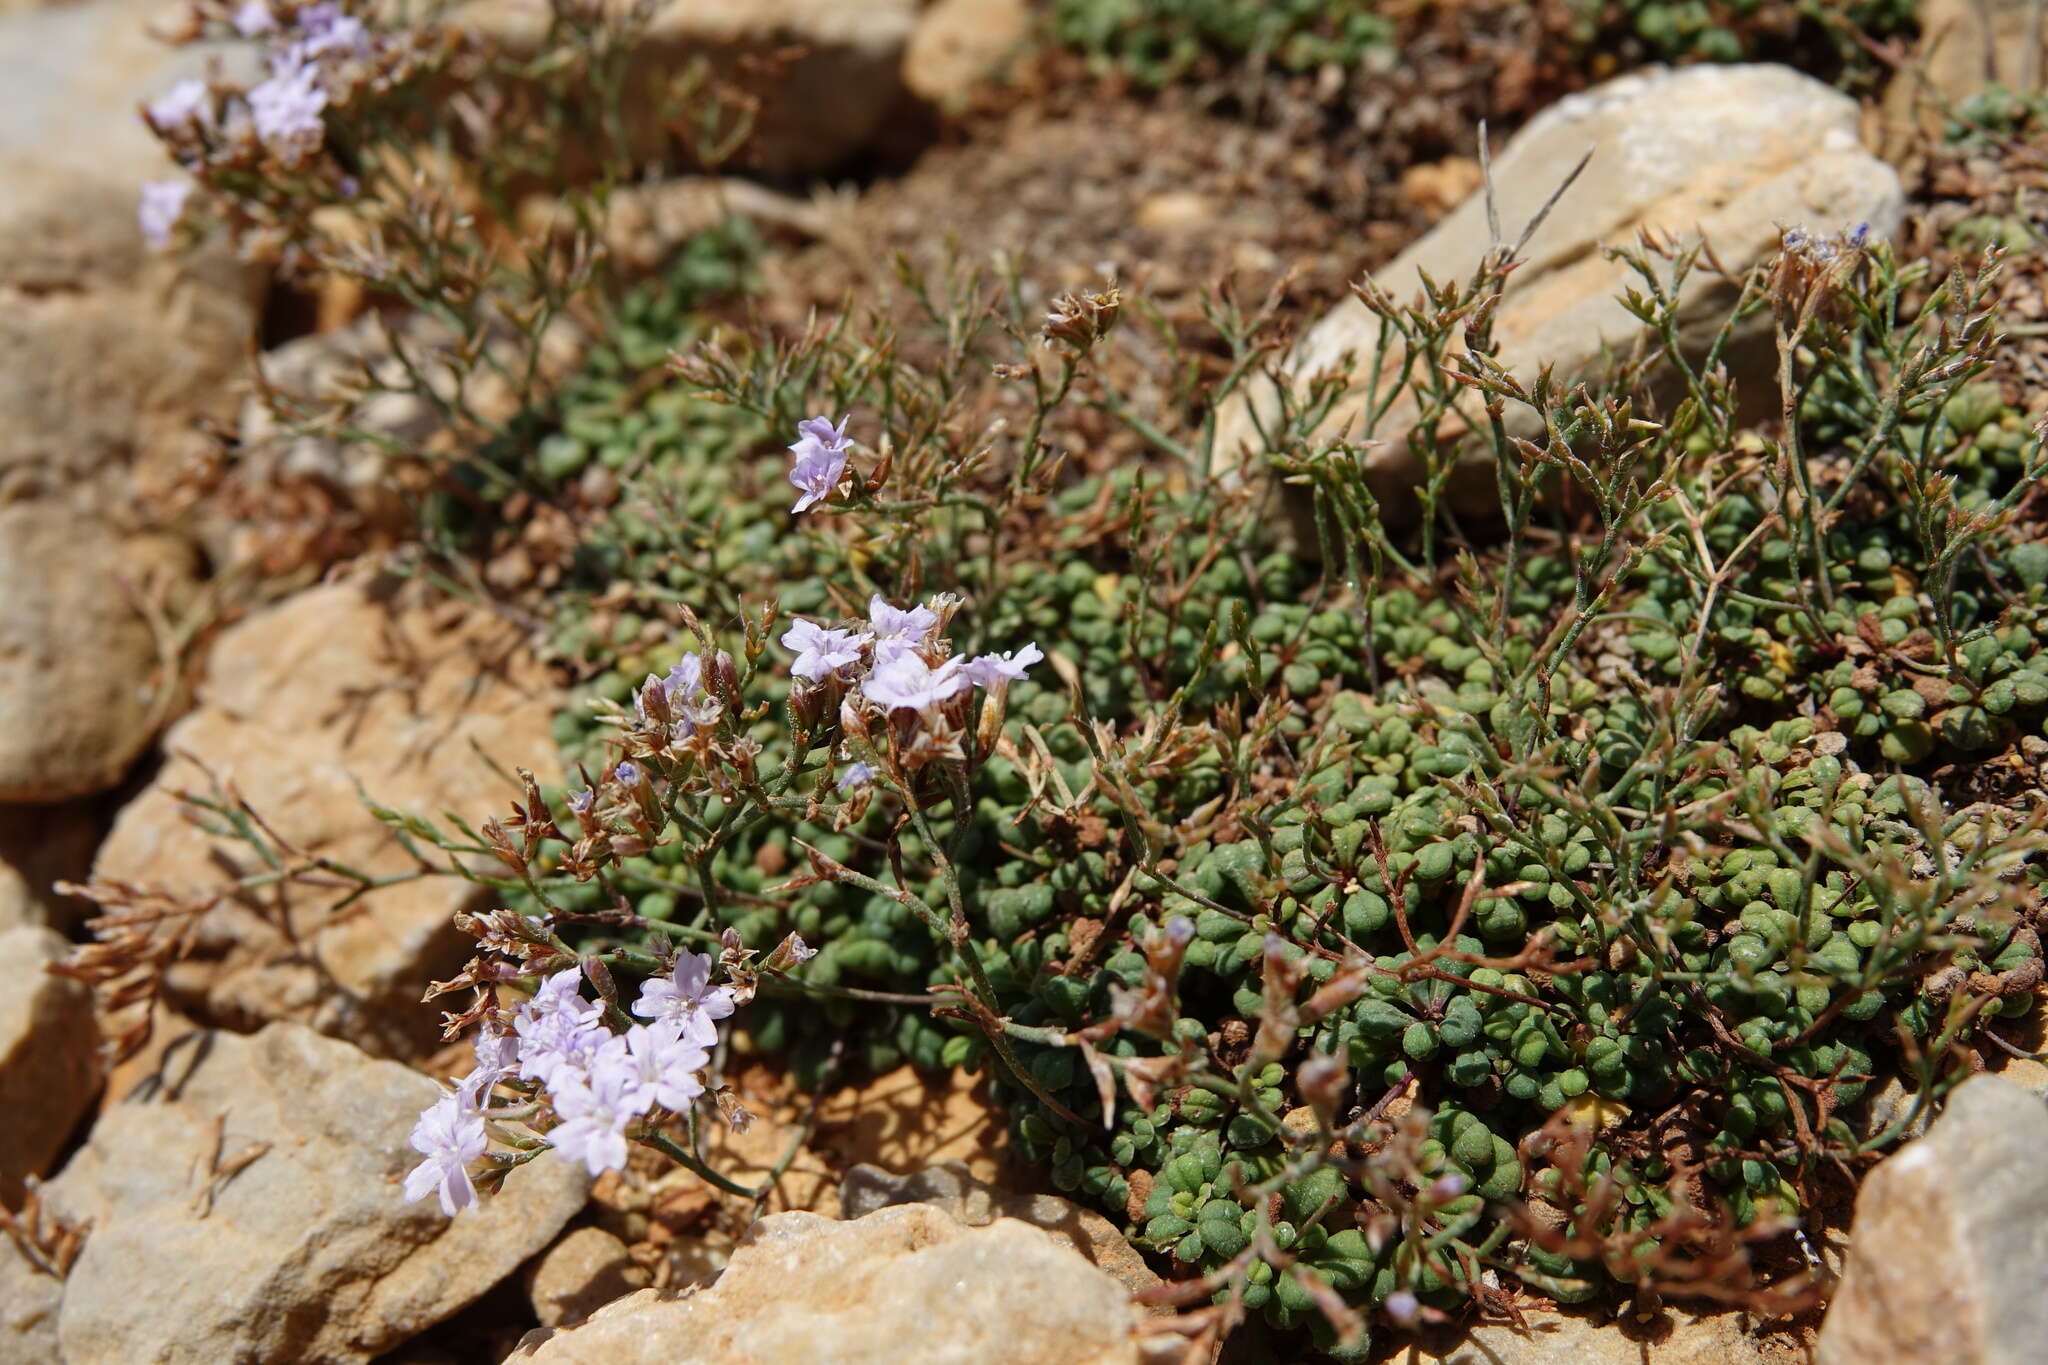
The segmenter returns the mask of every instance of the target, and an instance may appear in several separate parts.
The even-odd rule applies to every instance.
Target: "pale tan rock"
[[[163,714],[157,689],[163,685],[156,640],[136,604],[143,574],[110,526],[51,498],[0,506],[0,801],[48,803],[89,795],[116,785],[152,738]]]
[[[171,47],[149,31],[167,16],[162,0],[86,0],[0,20],[0,208],[0,502],[64,491],[90,511],[105,513],[128,500],[127,470],[160,482],[209,446],[197,418],[228,418],[255,317],[260,275],[217,250],[157,255],[147,251],[135,219],[139,185],[175,171],[137,115],[140,104],[166,92],[180,78],[200,75],[217,49]]]
[[[1897,173],[1860,146],[1856,102],[1789,67],[1756,65],[1639,72],[1564,99],[1530,121],[1492,164],[1499,218],[1510,244],[1588,150],[1592,160],[1535,234],[1505,292],[1493,326],[1497,360],[1527,384],[1548,363],[1563,384],[1599,378],[1613,353],[1626,353],[1643,330],[1616,298],[1636,278],[1623,264],[1604,258],[1604,248],[1630,246],[1647,229],[1683,242],[1705,239],[1736,278],[1733,284],[1696,271],[1679,297],[1681,343],[1703,346],[1730,310],[1743,271],[1776,250],[1781,227],[1801,226],[1823,234],[1867,225],[1878,237],[1894,231],[1904,207]],[[1474,195],[1375,277],[1399,302],[1419,297],[1423,272],[1439,282],[1468,281],[1491,245],[1484,197]],[[1368,478],[1393,516],[1413,507],[1419,466],[1406,440],[1417,411],[1403,398],[1367,433],[1358,428],[1367,398],[1361,390],[1339,401],[1317,436],[1378,439],[1363,457]],[[1363,381],[1377,366],[1378,321],[1359,300],[1347,300],[1311,328],[1287,363],[1294,383],[1329,370]],[[1468,396],[1447,434],[1463,465],[1454,495],[1486,508],[1494,499],[1490,444],[1466,436],[1487,427],[1482,408]],[[1278,397],[1268,383],[1226,407],[1218,422],[1217,467],[1234,472],[1258,456],[1253,411],[1271,413]],[[1738,376],[1759,369],[1769,345],[1768,318],[1735,337],[1727,356]],[[1541,430],[1526,409],[1510,404],[1506,412],[1511,436]]]
[[[491,767],[532,769],[545,782],[557,771],[549,724],[559,700],[555,685],[510,627],[481,610],[453,603],[415,605],[372,581],[358,579],[306,591],[231,628],[216,642],[195,710],[166,734],[167,762],[154,783],[120,812],[95,864],[95,878],[132,881],[190,896],[210,896],[260,863],[247,846],[210,836],[187,819],[179,789],[233,788],[301,853],[326,856],[372,875],[396,874],[415,865],[362,799],[436,820],[450,810],[475,823],[504,810],[519,793]],[[456,911],[479,903],[483,890],[453,875],[434,875],[372,891],[335,914],[342,890],[297,886],[269,890],[225,899],[201,922],[201,965],[188,965],[173,977],[178,1004],[199,1019],[251,1025],[286,1017],[350,1039],[376,1055],[424,1055],[437,1039],[435,1011],[419,1002],[429,982],[458,968],[471,947],[450,921]]]
[[[151,255],[135,223],[138,185],[170,168],[137,116],[138,104],[203,69],[206,52],[173,50],[146,30],[164,11],[154,0],[88,0],[6,16],[0,28],[0,302],[0,802],[53,802],[106,789],[120,780],[161,718],[150,689],[157,652],[120,579],[140,588],[145,574],[123,535],[147,521],[134,505],[138,483],[163,484],[212,447],[201,420],[227,417],[256,313],[257,275],[221,253]]]
[[[1917,18],[1923,36],[1917,60],[1903,66],[1884,94],[1883,108],[1892,136],[1916,124],[1927,132],[1938,134],[1947,120],[1947,106],[1969,98],[1995,82],[2020,95],[2039,90],[2044,72],[2044,28],[2041,7],[2028,0],[1919,0]]]
[[[1198,192],[1186,190],[1167,190],[1148,196],[1138,207],[1134,220],[1138,227],[1165,234],[1178,234],[1210,230],[1216,222],[1219,206]]]
[[[0,1365],[61,1365],[56,1333],[57,1311],[62,1292],[62,1281],[53,1274],[31,1264],[8,1237],[0,1236]]]
[[[58,497],[103,516],[127,510],[131,473],[150,486],[166,485],[212,448],[201,421],[230,419],[256,314],[251,272],[216,252],[150,254],[135,224],[136,182],[69,166],[58,168],[12,160],[0,145],[0,309],[0,500]],[[1,67],[0,88],[12,89]]]
[[[972,1230],[930,1205],[887,1208],[852,1223],[801,1213],[776,1214],[755,1225],[721,1276],[709,1286],[676,1296],[649,1289],[620,1300],[572,1330],[531,1333],[509,1360],[541,1365],[684,1365],[695,1362],[759,1365],[894,1365],[913,1360],[925,1365],[1122,1365],[1140,1360],[1140,1319],[1123,1286],[1048,1233],[1007,1218]]]
[[[402,1178],[417,1158],[406,1141],[419,1112],[441,1092],[428,1078],[292,1024],[274,1024],[252,1037],[218,1032],[194,1035],[169,1063],[176,1084],[140,1088],[100,1117],[86,1146],[47,1190],[54,1207],[95,1223],[64,1286],[57,1334],[66,1365],[360,1362],[376,1357],[470,1303],[552,1239],[582,1204],[589,1183],[581,1171],[547,1155],[512,1172],[502,1192],[456,1219],[444,1218],[434,1201],[404,1202]]]
[[[1015,1219],[1066,1239],[1091,1262],[1112,1275],[1134,1294],[1160,1286],[1163,1281],[1112,1222],[1100,1214],[1055,1195],[1001,1190],[974,1179],[960,1162],[948,1162],[899,1176],[874,1165],[858,1165],[849,1170],[840,1188],[841,1217],[851,1219],[863,1217],[883,1208],[913,1204],[935,1206],[969,1227],[985,1226],[1001,1218]]]
[[[1927,1135],[1907,1145],[1870,1173],[1858,1194],[1847,1266],[1821,1329],[1816,1365],[1898,1365],[1937,1360],[1952,1365],[2017,1365],[2040,1360],[2048,1336],[2048,1300],[2039,1293],[2040,1268],[2048,1262],[2048,1189],[2039,1178],[2039,1155],[2048,1145],[2048,1105],[2021,1087],[1997,1077],[1978,1075],[1957,1088]]]
[[[675,103],[667,85],[702,60],[722,77],[747,87],[762,102],[737,165],[776,176],[813,172],[839,164],[887,135],[904,97],[901,63],[917,18],[917,0],[668,0],[655,6],[643,40],[636,44],[623,106],[629,113],[633,143],[642,153],[689,150],[673,145],[670,123],[689,128],[689,110],[662,116]],[[534,47],[547,29],[548,0],[472,0],[452,13],[451,22],[521,51]],[[775,53],[794,56],[787,62],[761,62]],[[606,0],[622,12],[629,0]]]
[[[993,73],[1023,47],[1029,36],[1031,13],[1024,0],[937,0],[920,18],[908,44],[903,66],[904,83],[914,95],[942,107],[963,99],[979,81]]]
[[[864,1162],[890,1170],[912,1170],[944,1162],[960,1162],[975,1180],[994,1183],[1003,1171],[1008,1151],[1008,1129],[1004,1112],[987,1095],[986,1078],[956,1071],[940,1076],[925,1075],[907,1064],[859,1085],[833,1091],[821,1106],[811,1147],[829,1156],[840,1172]]]
[[[1483,180],[1481,167],[1475,158],[1467,156],[1451,156],[1437,162],[1415,164],[1401,174],[1402,195],[1433,222],[1439,220],[1482,186]]]
[[[527,1276],[527,1295],[539,1322],[545,1327],[562,1327],[577,1324],[610,1302],[649,1285],[649,1272],[632,1261],[627,1246],[618,1237],[598,1227],[581,1227],[569,1233],[539,1257]]]
[[[0,1115],[5,1115],[5,1137],[0,1139],[0,1204],[18,1205],[23,1177],[44,1175],[90,1106],[103,1076],[91,989],[81,983],[46,970],[67,955],[68,943],[48,928],[25,926],[0,933]]]
[[[1747,1330],[1739,1313],[1725,1312],[1698,1317],[1667,1310],[1646,1325],[1613,1321],[1593,1312],[1526,1311],[1524,1330],[1507,1323],[1482,1323],[1452,1334],[1449,1341],[1414,1341],[1401,1346],[1390,1358],[1399,1365],[1577,1365],[1639,1365],[1646,1360],[1658,1365],[1759,1365],[1768,1358],[1758,1340]]]
[[[1696,1316],[1673,1308],[1644,1323],[1610,1321],[1591,1311],[1533,1311],[1526,1313],[1526,1331],[1504,1323],[1482,1323],[1467,1330],[1455,1344],[1439,1348],[1412,1344],[1397,1351],[1391,1359],[1399,1365],[1645,1365],[1761,1365],[1773,1359],[1741,1313],[1725,1311]]]

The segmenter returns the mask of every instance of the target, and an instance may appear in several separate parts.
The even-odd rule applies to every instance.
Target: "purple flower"
[[[480,1030],[473,1044],[478,1069],[507,1074],[516,1067],[518,1055],[518,1038],[501,1025],[490,1025]]]
[[[513,1029],[517,1037],[518,1074],[553,1087],[561,1077],[578,1075],[591,1065],[598,1051],[612,1036],[602,1023],[602,1007],[578,994],[578,973],[572,970],[555,973],[545,981],[533,999],[515,1012]]]
[[[863,695],[883,709],[905,709],[928,712],[970,687],[961,659],[949,658],[933,668],[917,653],[903,652],[876,667],[862,683]]]
[[[578,1019],[593,1017],[600,1007],[580,995],[580,974],[575,968],[554,972],[544,980],[524,1008],[537,1015],[567,1014]]]
[[[624,1168],[627,1152],[624,1130],[633,1118],[646,1111],[652,1099],[636,1082],[628,1066],[622,1039],[613,1038],[620,1047],[608,1050],[586,1073],[564,1076],[548,1086],[555,1110],[563,1122],[547,1134],[550,1143],[566,1160],[582,1161],[593,1177],[608,1169]]]
[[[1044,654],[1035,643],[1027,643],[1022,649],[1009,653],[978,656],[965,665],[965,672],[972,682],[985,688],[993,688],[1001,681],[1023,681],[1030,666],[1043,660]]]
[[[823,628],[814,622],[798,618],[781,638],[780,643],[797,655],[790,669],[794,676],[816,682],[839,673],[844,669],[858,663],[863,647],[873,638],[866,632]]]
[[[514,1072],[519,1064],[520,1039],[499,1025],[489,1024],[478,1033],[473,1045],[476,1061],[474,1069],[457,1083],[456,1093],[467,1111],[480,1112],[485,1108],[492,1089],[498,1082]]]
[[[421,1114],[410,1135],[410,1145],[425,1158],[404,1180],[406,1202],[415,1202],[431,1192],[438,1193],[441,1209],[449,1217],[477,1203],[477,1193],[466,1169],[468,1164],[482,1156],[488,1146],[483,1119],[466,1108],[458,1095],[445,1095]]]
[[[301,63],[284,67],[248,92],[247,99],[257,136],[274,155],[288,164],[301,163],[319,149],[325,133],[321,116],[328,99],[320,84],[320,71],[312,65]]]
[[[684,1036],[680,1022],[664,1018],[649,1025],[635,1025],[623,1035],[629,1068],[637,1084],[651,1096],[654,1103],[677,1114],[686,1110],[705,1089],[701,1073],[710,1060],[704,1047]]]
[[[927,641],[939,628],[939,615],[926,605],[919,605],[906,609],[899,609],[889,604],[877,594],[870,599],[870,620],[875,636],[875,662],[878,666]]]
[[[194,120],[209,121],[212,111],[210,91],[206,82],[195,78],[180,81],[166,94],[146,107],[149,120],[158,130],[168,131],[178,128]]]
[[[337,52],[350,56],[366,55],[369,45],[368,35],[361,22],[332,3],[318,3],[300,11],[296,18],[296,26],[301,36],[286,49],[285,60],[294,64]]]
[[[572,813],[579,817],[588,815],[594,804],[595,794],[592,789],[586,788],[569,794],[567,798],[567,803]]]
[[[190,181],[174,179],[148,182],[142,186],[138,208],[138,225],[145,240],[152,250],[163,250],[169,243],[171,235],[181,217],[193,187]]]
[[[829,498],[844,472],[850,447],[843,433],[850,414],[835,427],[826,416],[813,417],[799,423],[799,440],[787,448],[797,457],[787,479],[800,493],[791,510],[794,515]]]
[[[707,1050],[715,1044],[717,1036],[715,1021],[730,1017],[735,1006],[730,987],[710,987],[712,958],[686,951],[679,954],[671,976],[653,978],[645,983],[631,1013],[643,1019],[676,1021],[682,1037]]]
[[[251,38],[274,31],[277,27],[277,20],[264,0],[246,0],[235,12],[232,21],[237,33],[246,38]]]
[[[635,786],[641,781],[641,773],[637,765],[629,761],[622,761],[614,768],[614,777],[623,786],[630,788]]]
[[[856,761],[840,777],[836,788],[839,793],[843,795],[852,790],[871,785],[876,775],[874,767],[864,761]]]
[[[523,1018],[515,1022],[515,1030],[519,1036],[519,1074],[525,1078],[537,1080],[552,1089],[566,1078],[581,1074],[592,1064],[598,1050],[611,1035],[601,1024],[555,1015]]]
[[[686,701],[703,689],[703,657],[695,652],[682,655],[676,664],[672,666],[664,680],[664,686],[670,701]]]
[[[715,723],[719,710],[717,702],[711,699],[705,685],[706,660],[698,653],[685,653],[663,678],[650,674],[635,700],[636,712],[643,722],[647,719],[646,695],[649,688],[658,688],[669,712],[676,737],[686,739],[702,727]]]
[[[792,962],[800,964],[816,956],[818,950],[809,946],[799,934],[793,933],[787,939],[789,952]]]

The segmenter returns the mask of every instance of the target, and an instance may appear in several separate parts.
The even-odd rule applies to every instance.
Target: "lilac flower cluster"
[[[868,718],[890,720],[923,742],[917,751],[930,753],[933,740],[942,750],[951,730],[964,719],[964,700],[975,685],[994,693],[1021,679],[1045,655],[1035,643],[1010,652],[966,658],[954,655],[942,629],[960,602],[946,595],[906,608],[896,607],[877,595],[871,597],[867,626],[830,627],[798,617],[779,642],[796,656],[790,670],[798,681],[797,704],[806,705],[816,695],[838,696],[844,728],[850,733],[869,733]],[[853,763],[839,779],[842,793],[864,786],[874,779],[874,767],[865,761]]]
[[[850,445],[844,433],[850,414],[835,426],[828,417],[820,416],[799,423],[799,440],[787,448],[797,457],[787,479],[800,493],[792,507],[792,513],[801,513],[832,496],[846,468]]]
[[[435,1194],[449,1216],[476,1203],[477,1193],[467,1168],[486,1152],[495,1091],[542,1092],[557,1121],[543,1136],[565,1159],[581,1162],[592,1175],[625,1166],[629,1128],[655,1111],[684,1112],[705,1092],[704,1073],[718,1038],[717,1023],[733,1014],[736,1001],[731,987],[712,985],[713,960],[707,956],[683,951],[670,974],[647,981],[630,1011],[643,1022],[616,1032],[607,1024],[605,1006],[580,994],[580,972],[573,968],[547,976],[533,996],[511,1012],[509,1023],[490,1015],[475,1043],[476,1067],[421,1115],[411,1134],[411,1145],[424,1158],[404,1182],[408,1202]]]
[[[243,91],[197,79],[184,79],[144,109],[146,121],[189,169],[222,154],[264,154],[286,168],[304,167],[324,146],[328,111],[344,103],[364,80],[381,46],[361,21],[329,0],[297,8],[274,9],[264,0],[245,0],[227,22],[242,38],[266,38],[270,46],[267,78]],[[145,186],[138,214],[144,237],[157,249],[167,243],[190,187],[173,192],[182,182],[163,181]]]
[[[635,696],[635,711],[641,722],[664,728],[670,741],[683,741],[716,724],[722,710],[721,703],[710,693],[707,667],[728,669],[731,661],[720,652],[707,660],[703,654],[685,653],[665,676],[650,673]],[[621,781],[630,786],[631,782],[622,777]]]

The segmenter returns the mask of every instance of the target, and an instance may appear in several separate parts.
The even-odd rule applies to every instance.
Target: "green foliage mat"
[[[1549,443],[1509,450],[1498,537],[1467,542],[1442,504],[1421,537],[1385,533],[1356,448],[1314,444],[1315,396],[1284,418],[1272,458],[1321,525],[1321,561],[1273,545],[1269,517],[1174,462],[1048,479],[1038,443],[1067,403],[1132,415],[1092,337],[1049,375],[1013,314],[1042,428],[977,470],[965,414],[989,337],[948,292],[929,300],[934,326],[952,320],[951,374],[914,371],[889,337],[843,324],[789,346],[703,353],[684,369],[726,407],[668,391],[602,412],[579,398],[561,441],[648,457],[584,552],[591,589],[561,609],[560,649],[600,672],[558,732],[573,758],[603,772],[601,707],[690,641],[660,620],[683,603],[740,650],[748,764],[813,774],[764,807],[693,758],[673,768],[676,819],[600,878],[563,876],[546,857],[521,904],[569,923],[629,904],[652,937],[708,942],[724,929],[763,953],[792,930],[820,949],[749,1007],[753,1037],[815,1082],[829,1059],[995,1067],[1022,1152],[1214,1294],[1334,1346],[1357,1308],[1409,1323],[1471,1297],[1500,1300],[1490,1269],[1564,1302],[1622,1287],[1756,1294],[1743,1245],[1776,1237],[1903,1130],[1866,1127],[1857,1103],[1876,1078],[1904,1072],[1924,1104],[1968,1071],[1972,1046],[2033,1006],[2039,977],[2037,764],[2048,703],[2048,548],[2039,541],[2040,443],[1983,373],[1993,338],[1984,280],[1928,281],[1855,243],[1798,241],[1740,311],[1773,311],[1786,338],[1805,476],[1782,429],[1737,430],[1725,374],[1687,366],[1688,399],[1653,421],[1629,394],[1643,367],[1603,394],[1527,391],[1483,367],[1462,387],[1437,380],[1460,304],[1390,312],[1390,327],[1431,363],[1405,375],[1430,424],[1481,389],[1548,414]],[[1062,665],[1009,688],[1004,735],[961,786],[833,800],[814,733],[791,754],[788,679],[760,612],[858,618],[870,591],[901,601],[944,586],[970,595],[955,636],[1003,649],[1034,639]],[[894,490],[821,523],[790,520],[776,447],[810,407],[855,411],[855,428],[902,434]],[[1163,456],[1187,456],[1210,429],[1199,403],[1147,427]],[[646,335],[688,331],[657,290],[625,310]],[[1693,263],[1642,260],[1644,316],[1663,326],[1655,284]],[[967,946],[932,931],[927,907],[960,906]],[[641,392],[602,360],[588,392]],[[993,514],[960,489],[1016,492]]]

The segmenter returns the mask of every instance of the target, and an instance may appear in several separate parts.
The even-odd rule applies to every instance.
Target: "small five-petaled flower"
[[[799,440],[787,448],[797,457],[787,479],[799,492],[791,513],[801,513],[830,497],[844,473],[850,448],[844,432],[850,413],[835,426],[826,416],[812,417],[799,423]]]

